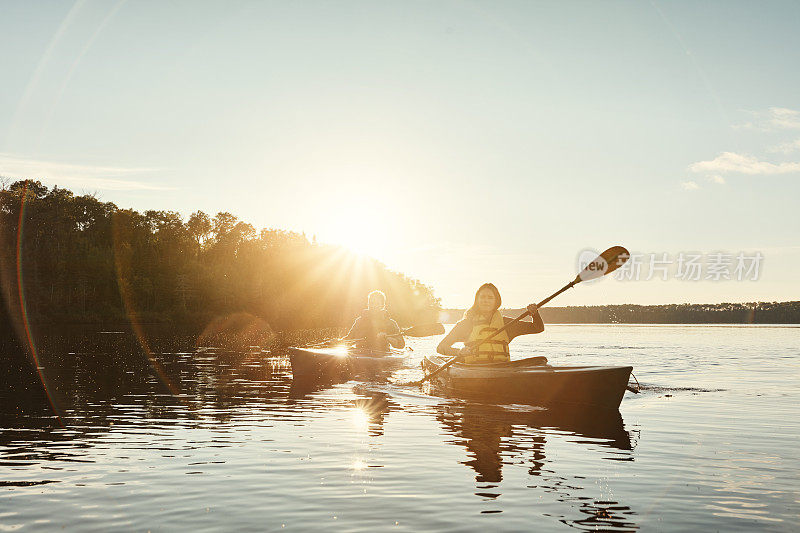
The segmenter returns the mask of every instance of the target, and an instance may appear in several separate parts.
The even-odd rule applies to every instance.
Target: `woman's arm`
[[[538,308],[535,304],[530,304],[527,308],[531,314],[532,318],[532,322],[536,330],[531,333],[539,333],[543,332],[545,328],[542,320],[539,313]]]
[[[442,355],[450,357],[455,357],[461,354],[461,350],[458,348],[454,348],[453,345],[458,342],[465,342],[467,335],[464,334],[466,326],[464,319],[456,324],[453,328],[442,340],[437,347],[437,352]]]
[[[523,321],[519,321],[513,324],[508,328],[507,333],[510,340],[517,336],[527,334],[534,334],[543,332],[545,328],[537,308],[533,304],[528,307],[529,312],[533,306],[532,322]],[[504,317],[505,322],[508,323],[512,321],[509,317]]]

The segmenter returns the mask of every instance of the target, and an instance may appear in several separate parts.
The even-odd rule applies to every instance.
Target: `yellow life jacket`
[[[474,353],[466,357],[464,362],[467,364],[477,364],[507,362],[510,360],[509,347],[510,340],[505,330],[486,342],[479,345]],[[499,311],[495,311],[489,323],[474,323],[472,330],[468,339],[467,346],[474,342],[487,338],[505,325],[503,317]]]

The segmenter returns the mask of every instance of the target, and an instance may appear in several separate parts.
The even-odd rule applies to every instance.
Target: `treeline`
[[[391,314],[405,325],[435,317],[440,304],[428,286],[391,270],[376,260],[355,255],[340,247],[319,244],[295,232],[273,229],[259,230],[225,211],[212,216],[197,210],[186,219],[175,211],[146,211],[142,213],[57,187],[49,189],[38,181],[17,181],[0,190],[0,221],[2,294],[18,333],[28,324],[90,324],[157,323],[192,330],[223,327],[228,319],[240,324],[250,320],[277,330],[289,330],[346,326],[364,306],[366,294],[376,288],[388,293]]]
[[[544,323],[577,323],[668,324],[791,324],[800,323],[800,301],[780,302],[725,303],[715,304],[623,305],[552,307],[543,307],[540,312]],[[515,317],[524,311],[520,309],[512,310],[503,310],[507,316]]]

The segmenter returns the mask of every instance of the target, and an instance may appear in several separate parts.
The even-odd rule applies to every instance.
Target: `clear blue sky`
[[[0,175],[37,178],[137,209],[228,211],[255,225],[294,229],[374,254],[395,268],[432,285],[446,305],[465,306],[480,282],[495,281],[510,306],[544,297],[574,276],[578,251],[618,244],[642,253],[763,253],[759,281],[605,281],[571,291],[553,304],[654,303],[800,299],[795,265],[800,264],[798,200],[800,193],[800,3],[794,2],[260,2],[132,1],[0,2]]]

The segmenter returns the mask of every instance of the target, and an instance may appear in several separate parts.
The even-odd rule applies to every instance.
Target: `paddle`
[[[431,323],[430,324],[426,324],[414,326],[408,328],[402,329],[400,333],[388,336],[397,336],[402,335],[410,337],[424,337],[442,334],[446,331],[442,323]]]
[[[442,323],[432,323],[430,324],[418,325],[402,329],[399,333],[388,335],[386,337],[400,337],[404,336],[409,337],[424,337],[442,334],[446,331]],[[366,338],[360,339],[347,339],[356,342],[366,340]]]
[[[431,323],[427,324],[417,325],[402,329],[399,333],[387,336],[389,337],[397,337],[401,336],[414,337],[424,337],[443,334],[446,331],[442,323]],[[358,342],[366,340],[366,338],[347,339],[339,338],[337,339],[332,339],[313,345],[313,346],[326,344],[333,341],[340,342],[346,341],[351,342]]]
[[[554,298],[582,281],[594,279],[610,273],[617,269],[629,259],[629,253],[624,247],[614,246],[606,250],[591,262],[577,275],[575,279],[554,293],[537,304],[537,309],[543,306]],[[507,329],[511,325],[530,315],[530,312],[526,311],[510,322],[487,337],[472,345],[471,348],[476,348]],[[454,357],[420,380],[410,384],[418,385],[432,378],[456,362],[461,356]]]

